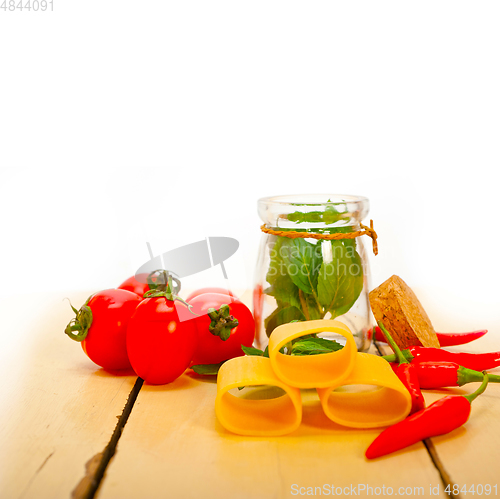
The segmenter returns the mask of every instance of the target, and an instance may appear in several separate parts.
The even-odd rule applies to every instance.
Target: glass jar
[[[336,319],[348,326],[353,334],[359,351],[365,351],[369,348],[371,339],[371,316],[368,296],[369,288],[369,265],[362,235],[367,234],[376,239],[375,232],[360,223],[367,216],[369,209],[369,199],[360,196],[319,194],[315,195],[292,195],[263,198],[258,201],[258,213],[264,224],[261,228],[263,232],[256,269],[253,301],[256,324],[256,347],[263,349],[268,345],[268,338],[274,328],[282,324],[297,320]],[[330,337],[325,332],[322,337]]]

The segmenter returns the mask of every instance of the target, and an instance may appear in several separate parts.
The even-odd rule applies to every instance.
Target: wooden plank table
[[[371,462],[364,459],[364,451],[380,430],[356,430],[342,427],[325,419],[314,391],[303,391],[304,413],[302,425],[294,434],[277,438],[253,438],[237,436],[224,430],[216,419],[214,411],[215,379],[200,377],[189,371],[173,383],[163,386],[141,385],[131,371],[116,377],[92,364],[77,345],[66,338],[62,331],[72,315],[64,294],[53,293],[2,299],[0,305],[2,344],[0,369],[3,381],[0,393],[0,498],[88,498],[95,492],[98,499],[157,498],[281,498],[324,495],[411,495],[445,497],[443,479],[468,487],[488,484],[494,487],[490,496],[498,495],[500,451],[500,386],[491,384],[483,395],[474,402],[470,421],[463,427],[449,434]],[[462,348],[471,351],[500,350],[499,331],[492,331],[484,338]],[[470,393],[477,385],[447,389],[447,393]],[[424,394],[428,404],[442,396],[443,392],[429,391]],[[82,304],[89,293],[72,294],[73,304]],[[23,307],[28,297],[30,311]]]

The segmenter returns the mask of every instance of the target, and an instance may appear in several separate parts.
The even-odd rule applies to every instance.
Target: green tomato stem
[[[80,342],[86,338],[93,321],[93,316],[92,311],[88,304],[93,295],[91,295],[86,301],[84,305],[78,311],[70,304],[72,310],[76,313],[76,317],[70,321],[65,329],[65,334],[73,340]],[[73,333],[78,330],[77,334]]]
[[[234,316],[230,315],[229,305],[224,304],[217,310],[214,308],[208,308],[208,316],[210,317],[211,321],[209,328],[210,333],[221,338],[224,342],[230,337],[232,329],[238,326],[238,320]]]

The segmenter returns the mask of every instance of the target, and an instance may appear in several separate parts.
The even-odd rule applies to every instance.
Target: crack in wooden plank
[[[46,464],[50,458],[54,455],[55,451],[54,451],[49,454],[40,466],[35,473],[34,477],[35,476],[39,473]]]
[[[106,469],[115,453],[118,442],[143,384],[143,380],[138,377],[129,395],[126,403],[121,415],[116,417],[118,417],[118,421],[110,440],[103,451],[92,457],[85,465],[86,470],[85,475],[76,486],[72,493],[72,499],[93,499],[104,477]]]
[[[97,471],[102,461],[103,456],[103,452],[100,452],[87,461],[85,465],[85,475],[80,481],[76,487],[72,492],[72,497],[75,499],[81,499],[89,497],[90,491],[93,485],[93,481]]]
[[[423,441],[424,445],[435,467],[438,471],[442,481],[445,489],[449,486],[450,494],[446,493],[444,494],[448,497],[452,496],[458,499],[462,498],[459,493],[453,494],[453,487],[455,483],[451,478],[440,459],[436,449],[431,439],[429,438],[424,440]]]
[[[445,489],[449,486],[451,491],[450,494],[443,492],[448,497],[452,496],[457,499],[462,499],[459,493],[453,495],[453,487],[455,483],[451,478],[440,459],[436,449],[431,439],[429,438],[422,441],[431,460],[434,466],[438,472]],[[377,355],[381,356],[385,355],[377,341],[373,338],[373,343],[377,351]]]
[[[46,464],[53,455],[54,455],[55,451],[53,451],[48,455],[39,467],[35,472],[28,482],[24,490],[20,496],[18,497],[23,497],[29,488],[36,477]]]

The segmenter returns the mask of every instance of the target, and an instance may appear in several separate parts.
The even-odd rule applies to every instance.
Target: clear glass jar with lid
[[[262,198],[258,202],[258,213],[264,223],[261,228],[263,232],[255,275],[254,302],[254,314],[256,322],[256,347],[263,349],[267,345],[269,336],[275,327],[296,320],[336,319],[348,326],[353,334],[359,351],[367,351],[371,340],[371,316],[368,296],[369,290],[369,263],[362,235],[372,236],[374,253],[377,251],[375,230],[360,223],[369,212],[369,201],[366,197],[346,195],[317,194],[313,195],[291,195]]]

